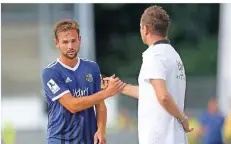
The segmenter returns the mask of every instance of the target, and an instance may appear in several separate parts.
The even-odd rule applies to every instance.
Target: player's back
[[[163,62],[166,68],[166,79],[167,89],[168,91],[172,96],[177,105],[182,112],[183,112],[184,108],[185,92],[186,86],[186,79],[184,67],[183,63],[179,55],[171,45],[166,45],[162,47],[161,46],[159,53],[163,59],[164,57]],[[171,144],[187,144],[188,142],[187,137],[183,129],[183,127],[173,115],[169,122],[168,128],[166,130],[166,143]]]
[[[167,76],[166,80],[168,92],[172,95],[179,108],[183,111],[184,107],[185,92],[186,86],[186,77],[183,63],[179,55],[171,45],[166,45],[162,47],[160,53],[164,58],[163,62],[166,67],[166,72]]]
[[[175,117],[171,116],[160,104],[155,94],[153,87],[148,79],[163,79],[166,81],[167,87],[168,92],[172,95],[177,104],[179,108],[183,111],[184,104],[185,90],[186,85],[184,69],[180,56],[178,54],[170,44],[166,43],[164,44],[158,44],[150,46],[143,54],[143,63],[140,71],[139,80],[139,106],[138,110],[139,126],[139,140],[140,144],[144,144],[148,143],[153,144],[187,144],[186,136],[182,126]]]
[[[85,61],[87,60],[78,59],[78,62],[74,68],[69,67],[58,60],[46,67],[43,72],[43,82],[45,93],[47,98],[48,110],[48,143],[58,143],[63,144],[67,143],[92,144],[94,135],[97,129],[96,117],[95,116],[94,107],[91,107],[85,110],[76,113],[72,113],[65,108],[59,103],[58,99],[65,94],[70,92],[73,97],[78,97],[87,96],[99,91],[100,85],[98,86],[95,81],[97,80],[96,75],[100,74],[98,66],[95,62]]]

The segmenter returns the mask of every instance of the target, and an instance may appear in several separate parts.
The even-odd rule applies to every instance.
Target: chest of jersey
[[[93,71],[89,69],[85,68],[86,69],[77,69],[76,71],[72,71],[70,70],[64,69],[62,75],[63,81],[66,85],[66,86],[70,91],[74,97],[78,97],[87,96],[93,94],[95,90],[95,79],[93,73]]]

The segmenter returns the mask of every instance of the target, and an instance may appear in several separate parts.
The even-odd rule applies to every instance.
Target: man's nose
[[[69,42],[68,45],[68,49],[73,49],[73,43]]]

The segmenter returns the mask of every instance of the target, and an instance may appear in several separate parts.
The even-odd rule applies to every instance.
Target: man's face
[[[57,48],[60,48],[61,54],[66,57],[70,59],[72,59],[76,58],[77,55],[79,51],[80,47],[81,38],[75,29],[71,29],[73,30],[63,31],[65,32],[60,32],[57,34],[58,38],[59,39],[55,40],[55,44]]]
[[[218,110],[217,103],[216,99],[211,99],[210,101],[209,99],[208,105],[208,109],[211,111],[216,112]]]

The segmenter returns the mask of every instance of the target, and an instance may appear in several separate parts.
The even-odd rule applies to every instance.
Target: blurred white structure
[[[221,4],[220,7],[220,16],[219,39],[218,58],[218,68],[217,66],[218,71],[218,75],[217,94],[219,99],[219,103],[221,111],[226,115],[230,111],[229,108],[230,108],[229,105],[231,105],[231,65],[230,67],[231,59],[231,46],[230,48],[231,40],[230,36],[231,32],[231,22],[230,18],[231,12],[231,4]]]
[[[3,101],[1,106],[2,110],[2,126],[5,127],[3,126],[7,123],[13,124],[11,125],[17,130],[24,130],[22,131],[29,130],[44,130],[46,123],[44,123],[44,119],[43,118],[44,116],[42,99],[39,96],[31,95],[31,97],[27,97],[19,95],[15,96],[16,97],[3,98],[4,102]]]
[[[95,46],[95,35],[94,30],[95,32],[94,25],[94,13],[93,4],[74,4],[74,17],[73,19],[77,20],[80,26],[80,33],[82,38],[81,42],[81,46],[79,55],[80,57],[95,61],[96,61]],[[107,126],[108,128],[112,128],[117,126],[118,118],[118,97],[116,96],[110,98],[105,100],[105,101],[107,108]]]
[[[95,62],[95,44],[94,21],[94,13],[93,4],[74,4],[73,17],[74,15],[73,19],[75,19],[78,23],[80,26],[80,34],[82,38],[81,42],[81,46],[79,56],[90,60],[94,60]]]

